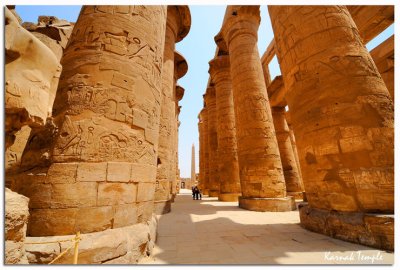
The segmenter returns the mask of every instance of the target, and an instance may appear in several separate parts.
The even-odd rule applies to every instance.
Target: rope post
[[[74,241],[75,239],[74,251],[73,264],[77,264],[78,262],[78,252],[80,237],[80,232],[79,230],[76,234],[75,238]]]

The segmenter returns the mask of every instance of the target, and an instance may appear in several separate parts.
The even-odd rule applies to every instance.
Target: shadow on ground
[[[370,264],[372,259],[361,260],[361,256],[373,256],[378,255],[379,250],[335,239],[303,229],[299,224],[298,211],[275,213],[267,212],[263,213],[248,211],[241,209],[234,203],[219,202],[214,198],[205,197],[204,200],[198,201],[192,199],[190,194],[179,194],[172,206],[172,212],[160,217],[156,245],[153,254],[155,260],[149,263],[178,264],[293,264]],[[384,260],[375,259],[374,264],[393,263],[393,254],[382,252]]]

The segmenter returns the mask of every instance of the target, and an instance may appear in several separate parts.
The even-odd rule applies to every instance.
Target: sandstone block
[[[82,182],[101,182],[106,181],[107,165],[107,163],[89,163],[83,162],[85,163],[79,163],[77,169],[77,181]]]
[[[97,194],[97,190],[98,184],[95,182],[76,182],[78,183],[66,184],[52,184],[52,194],[51,207],[58,208],[85,207],[92,206],[96,206]]]
[[[53,163],[49,168],[47,175],[47,177],[46,182],[51,183],[75,183],[76,181],[78,163]]]
[[[108,162],[107,169],[107,181],[112,182],[129,182],[131,174],[131,163],[125,162]]]
[[[79,208],[77,212],[76,219],[76,224],[75,231],[69,233],[69,234],[76,233],[74,232],[79,231],[82,233],[101,231],[103,231],[107,229],[112,228],[114,212],[111,206],[103,206],[101,207],[91,207]]]
[[[152,200],[154,197],[155,188],[154,190],[155,184],[153,183],[138,183],[138,188],[136,201],[139,202],[144,202]]]
[[[137,185],[133,183],[99,183],[97,198],[97,205],[101,206],[104,205],[112,205],[127,204],[132,203],[136,201],[137,193]]]

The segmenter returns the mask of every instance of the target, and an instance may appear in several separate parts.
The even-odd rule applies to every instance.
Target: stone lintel
[[[343,212],[324,210],[310,207],[307,203],[299,203],[299,209],[301,226],[311,231],[315,232],[346,241],[373,247],[376,248],[394,251],[394,215],[390,215],[358,212]]]
[[[390,59],[394,59],[394,35],[393,35],[387,39],[380,44],[372,50],[370,52],[371,56],[373,59],[380,73],[383,73],[389,69],[394,67],[394,60],[392,61],[387,61]]]
[[[275,55],[276,55],[275,50],[275,41],[273,38],[272,40],[268,46],[266,50],[261,58],[261,60],[262,64],[268,66],[268,65],[272,60]]]
[[[284,85],[282,76],[276,76],[269,86],[268,86],[267,90],[271,107],[285,107],[287,104],[285,97],[287,91]]]
[[[292,211],[296,209],[295,199],[290,196],[280,198],[249,198],[239,197],[239,207],[248,210],[262,212],[281,212]]]
[[[372,6],[368,5],[359,5],[355,6],[347,6],[347,7],[359,31],[361,37],[365,45],[383,31],[389,26],[394,23],[394,5],[376,5]]]

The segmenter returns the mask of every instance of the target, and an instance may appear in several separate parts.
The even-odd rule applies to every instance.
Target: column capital
[[[179,85],[176,85],[176,100],[177,102],[181,100],[182,99],[184,95],[185,89]]]
[[[175,37],[175,41],[176,43],[181,41],[189,32],[191,24],[191,16],[189,8],[187,5],[181,5],[177,6],[173,5],[172,6],[168,6],[167,13],[167,28],[170,28],[173,32]]]
[[[174,53],[174,68],[176,81],[182,77],[187,73],[188,69],[188,65],[186,60],[183,55],[176,51]]]
[[[219,55],[221,56],[217,56],[209,62],[208,63],[210,67],[208,70],[209,75],[210,73],[211,78],[214,83],[217,83],[222,72],[229,73],[230,71],[230,64],[229,55]]]
[[[206,108],[202,108],[202,109],[199,114],[198,116],[199,122],[203,123],[204,121],[204,115],[207,113]]]
[[[223,24],[221,29],[221,33],[225,42],[229,46],[230,42],[237,36],[243,34],[248,34],[252,35],[257,39],[258,28],[261,20],[260,13],[260,6],[255,5],[253,6],[228,6]],[[220,40],[221,46],[223,44]]]

